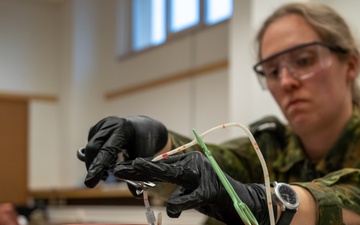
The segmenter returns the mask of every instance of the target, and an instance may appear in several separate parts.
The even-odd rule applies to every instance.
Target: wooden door
[[[28,133],[28,101],[25,99],[0,99],[0,202],[11,202],[17,205],[26,205],[27,203],[28,192],[27,187],[27,165]]]

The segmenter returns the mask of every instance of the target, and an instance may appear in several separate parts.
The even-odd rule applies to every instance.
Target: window
[[[170,21],[169,19],[170,25],[170,32],[174,33],[196,25],[197,24],[199,24],[200,20],[199,10],[200,6],[200,0],[171,0],[170,2],[169,0],[170,6]]]
[[[133,25],[133,50],[137,51],[153,45],[157,45],[162,43],[165,41],[166,37],[165,20],[166,22],[165,9],[165,0],[133,0],[133,19],[132,17]]]
[[[207,26],[215,24],[230,18],[232,14],[233,2],[232,0],[132,0],[132,20],[132,30],[131,43],[132,49],[129,51],[139,51],[150,47],[159,45],[165,42],[170,35],[173,35],[195,27]]]
[[[205,22],[210,25],[213,24],[220,22],[224,20],[229,19],[232,14],[232,9],[233,3],[232,5],[232,0],[208,0],[206,1],[205,12]]]

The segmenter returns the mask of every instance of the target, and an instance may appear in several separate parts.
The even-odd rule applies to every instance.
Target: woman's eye
[[[272,68],[274,69],[267,70],[266,75],[268,78],[277,79],[279,74],[278,71],[278,69],[276,68]]]
[[[303,56],[296,58],[296,59],[294,63],[295,66],[298,67],[305,67],[310,66],[314,64],[316,60],[314,59],[316,58],[310,55],[305,55],[307,56]]]
[[[270,63],[265,63],[262,67],[263,73],[265,77],[273,79],[278,77],[278,67],[277,63],[269,62]]]

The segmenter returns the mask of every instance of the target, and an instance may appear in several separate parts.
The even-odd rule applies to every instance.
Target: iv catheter
[[[151,225],[155,225],[156,222],[156,218],[154,212],[150,207],[150,203],[149,203],[147,187],[143,187],[143,196],[144,204],[146,209],[145,213],[147,220],[148,224]]]
[[[207,135],[210,133],[220,129],[224,129],[230,127],[237,127],[242,129],[247,135],[260,161],[262,168],[264,177],[266,192],[267,202],[269,214],[270,222],[271,225],[275,225],[275,220],[273,211],[273,207],[269,176],[267,168],[266,163],[258,145],[254,137],[250,131],[247,127],[239,123],[229,123],[221,125],[212,128],[206,131],[199,135],[197,136],[202,139]],[[188,148],[193,146],[198,143],[196,139],[195,139],[190,142],[186,144],[167,152],[153,158],[152,161],[156,161],[160,160],[169,156],[183,151]]]
[[[145,189],[150,188],[152,188],[156,186],[155,184],[151,182],[140,181],[122,180],[129,184],[135,187],[136,189],[136,194],[141,195]],[[83,147],[78,149],[77,154],[78,159],[84,162],[85,162],[85,147],[84,149]]]
[[[242,202],[228,180],[223,172],[217,163],[205,144],[202,140],[198,135],[194,129],[193,128],[193,132],[199,144],[204,151],[205,154],[209,160],[211,165],[215,171],[221,182],[230,196],[233,202],[233,204],[238,214],[241,218],[242,220],[245,224],[254,225],[258,225],[258,223],[256,219],[246,204]]]

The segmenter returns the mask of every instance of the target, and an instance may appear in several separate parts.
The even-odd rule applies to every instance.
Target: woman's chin
[[[311,121],[308,115],[302,114],[296,114],[296,115],[288,117],[287,120],[288,118],[289,123],[294,130],[296,131],[307,130],[307,127],[311,126]]]

